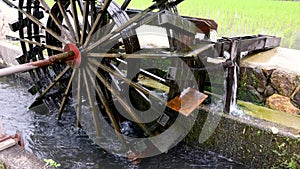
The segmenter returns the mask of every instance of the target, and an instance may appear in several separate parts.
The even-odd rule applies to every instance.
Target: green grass
[[[292,47],[295,40],[296,35],[295,33],[300,30],[300,2],[265,0],[247,0],[249,1],[241,0],[186,0],[178,6],[181,15],[185,15],[209,18],[215,19],[219,26],[218,33],[222,36],[230,36],[250,34],[267,34],[279,36],[283,38],[282,45],[286,47]]]
[[[300,44],[295,44],[296,33],[300,31],[300,2],[273,0],[185,0],[178,6],[179,14],[182,15],[214,19],[218,24],[218,36],[225,36],[229,37],[234,36],[258,34],[265,34],[278,36],[282,38],[281,46],[291,48],[295,48],[300,49]],[[153,4],[152,0],[133,0],[130,4],[129,8],[145,9]],[[49,4],[53,4],[55,0],[45,0]],[[125,0],[114,0],[120,4]]]
[[[298,44],[294,44],[296,36],[296,32],[300,30],[300,2],[267,0],[234,0],[184,0],[178,7],[180,15],[192,16],[213,19],[219,24],[218,31],[219,36],[236,36],[240,35],[263,34],[275,35],[282,37],[282,46],[291,48],[296,46]],[[135,8],[144,9],[152,4],[152,0],[143,1],[141,0],[133,0],[129,8]],[[117,0],[117,2],[123,2],[123,0]],[[296,47],[300,49],[300,45]]]

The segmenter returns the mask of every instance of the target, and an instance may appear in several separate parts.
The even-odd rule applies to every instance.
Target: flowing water
[[[237,75],[239,70],[239,66],[236,64],[234,66],[233,86],[231,87],[233,88],[232,91],[232,96],[230,108],[230,114],[234,115],[235,116],[240,116],[244,115],[244,112],[240,109],[238,108],[237,103],[237,96],[238,84]]]
[[[18,130],[22,132],[25,143],[25,148],[41,159],[52,159],[61,165],[61,168],[65,168],[69,169],[76,168],[101,168],[105,169],[124,168],[163,168],[178,168],[182,169],[193,168],[245,168],[242,164],[233,161],[211,152],[204,152],[188,146],[182,143],[171,149],[168,153],[142,160],[141,164],[135,165],[131,164],[126,158],[115,156],[105,151],[93,143],[83,131],[76,128],[75,123],[74,112],[70,111],[65,114],[63,121],[57,121],[54,114],[40,114],[27,110],[27,106],[33,101],[34,97],[29,94],[26,88],[18,84],[9,78],[1,78],[0,81],[0,114],[5,132],[12,135]]]

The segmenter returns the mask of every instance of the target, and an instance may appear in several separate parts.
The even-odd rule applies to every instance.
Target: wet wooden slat
[[[202,103],[208,96],[190,87],[186,89],[179,95],[178,95],[173,99],[167,103],[167,106],[171,108],[176,111],[177,111],[185,116],[188,116]]]

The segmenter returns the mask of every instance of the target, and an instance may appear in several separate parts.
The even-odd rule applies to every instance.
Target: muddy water
[[[297,50],[285,48],[276,48],[271,50],[259,53],[248,57],[242,60],[242,63],[269,68],[279,68],[283,70],[294,72],[296,73],[300,73],[300,50]]]
[[[25,141],[26,149],[42,159],[49,158],[61,164],[61,168],[71,169],[74,168],[101,168],[105,169],[126,168],[170,168],[174,169],[178,168],[182,169],[191,168],[245,168],[245,166],[226,158],[211,152],[204,152],[185,145],[181,144],[172,149],[166,154],[159,155],[151,158],[143,159],[139,165],[133,165],[124,158],[109,154],[93,143],[83,131],[79,130],[75,127],[75,123],[74,112],[67,112],[62,121],[55,121],[55,114],[38,114],[31,111],[27,110],[27,106],[32,102],[33,98],[26,90],[28,90],[10,79],[6,78],[0,78],[0,115],[6,132],[12,135],[17,130],[21,131]]]

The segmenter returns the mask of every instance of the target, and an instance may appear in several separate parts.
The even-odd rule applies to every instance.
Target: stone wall
[[[271,108],[277,110],[286,112],[291,114],[300,115],[300,72],[294,71],[277,66],[269,65],[262,65],[258,63],[251,63],[247,62],[242,63],[240,70],[239,82],[238,95],[238,99],[251,102]],[[286,62],[297,62],[297,60],[286,60]],[[300,69],[300,61],[299,64],[299,71]]]

